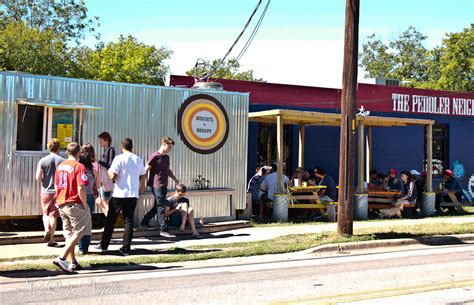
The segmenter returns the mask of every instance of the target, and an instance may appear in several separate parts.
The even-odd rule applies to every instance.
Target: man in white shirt
[[[259,219],[263,218],[265,204],[269,202],[273,202],[274,198],[273,196],[278,190],[278,179],[277,164],[273,164],[271,168],[270,174],[267,175],[264,180],[260,186],[260,208]],[[285,175],[282,175],[282,181],[281,190],[286,191],[289,182],[289,178]]]
[[[134,213],[139,193],[145,190],[146,171],[142,159],[136,155],[132,153],[133,144],[131,138],[124,138],[121,143],[122,154],[115,157],[108,171],[109,176],[115,183],[110,203],[103,235],[100,244],[95,248],[102,252],[107,250],[113,233],[116,220],[121,210],[124,216],[125,226],[123,240],[123,244],[119,251],[123,256],[129,255],[131,243],[133,236],[133,225]]]

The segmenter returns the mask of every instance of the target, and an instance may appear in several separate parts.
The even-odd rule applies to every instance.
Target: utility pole
[[[341,118],[340,141],[339,178],[338,231],[338,235],[353,235],[353,220],[355,169],[355,143],[356,121],[355,111],[356,105],[357,72],[358,62],[358,37],[359,15],[359,0],[346,0],[345,36],[344,41],[344,57],[341,102]]]

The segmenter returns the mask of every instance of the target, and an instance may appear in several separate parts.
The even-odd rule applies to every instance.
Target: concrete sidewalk
[[[233,243],[242,242],[251,242],[272,239],[281,236],[293,234],[299,234],[329,232],[335,232],[337,229],[337,223],[317,223],[313,224],[307,224],[283,226],[250,227],[218,232],[209,232],[204,234],[204,239],[198,240],[194,239],[189,235],[180,235],[173,239],[167,239],[157,236],[157,231],[146,231],[148,235],[139,237],[136,233],[132,243],[132,254],[134,249],[146,250],[180,248],[185,248],[190,246]],[[388,227],[401,225],[408,226],[424,224],[457,224],[470,223],[474,222],[474,216],[462,216],[460,217],[445,217],[414,219],[408,219],[376,221],[360,221],[354,222],[354,229],[382,227]],[[58,248],[47,247],[45,243],[30,243],[26,244],[22,244],[0,245],[0,259],[9,259],[20,258],[27,259],[34,256],[54,256],[60,254],[62,249]],[[102,258],[118,256],[118,249],[121,245],[121,238],[113,239],[108,252],[104,255],[99,256]],[[92,246],[97,244],[100,237],[100,232],[97,232],[92,241]],[[416,229],[414,229],[414,234],[416,234]],[[94,251],[91,246],[90,251]]]

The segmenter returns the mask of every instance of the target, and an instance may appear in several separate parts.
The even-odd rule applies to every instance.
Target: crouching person
[[[55,186],[57,194],[56,202],[63,224],[64,235],[66,240],[65,249],[61,256],[57,257],[53,262],[58,267],[65,272],[71,273],[80,268],[75,256],[75,247],[79,240],[85,235],[91,235],[91,224],[89,208],[87,204],[86,186],[88,185],[88,177],[84,165],[78,162],[80,151],[80,146],[73,142],[67,145],[67,151],[68,159],[59,164],[56,170],[55,179]]]
[[[187,220],[192,231],[192,237],[199,239],[203,237],[197,232],[195,225],[194,216],[194,211],[189,202],[188,198],[184,196],[186,192],[186,186],[182,184],[177,184],[176,187],[175,194],[166,198],[169,204],[166,208],[165,212],[165,216],[168,217],[178,213],[180,213],[181,219],[181,224],[179,230],[184,232],[185,228],[186,222]]]

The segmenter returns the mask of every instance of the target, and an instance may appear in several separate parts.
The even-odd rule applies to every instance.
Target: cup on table
[[[303,182],[303,187],[307,187],[307,182]]]
[[[294,179],[294,185],[296,186],[300,186],[300,182],[299,179]]]

